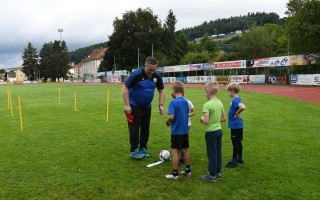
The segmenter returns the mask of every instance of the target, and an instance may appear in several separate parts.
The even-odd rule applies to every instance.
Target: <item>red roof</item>
[[[98,60],[103,58],[105,54],[105,53],[107,50],[107,48],[99,48],[101,49],[96,49],[92,50],[92,52],[87,58],[82,61],[85,62],[93,60]]]

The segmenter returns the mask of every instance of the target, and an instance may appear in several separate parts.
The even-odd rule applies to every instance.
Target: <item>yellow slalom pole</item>
[[[61,92],[59,87],[58,94],[58,106],[60,106],[60,102]]]
[[[108,88],[107,95],[107,104],[106,117],[106,121],[108,124],[109,118],[109,90]]]
[[[18,99],[19,109],[20,123],[20,127],[21,133],[23,131],[22,116],[22,112],[20,100],[20,95],[18,95]]]
[[[9,91],[10,90],[7,90],[7,94],[8,102],[8,110],[10,110],[10,95],[8,94],[10,94]]]
[[[74,95],[74,111],[77,111],[77,95],[75,90]]]
[[[10,101],[10,109],[12,117],[13,117],[13,113],[12,102],[12,98],[11,91],[9,91],[9,93],[10,99],[9,97]]]

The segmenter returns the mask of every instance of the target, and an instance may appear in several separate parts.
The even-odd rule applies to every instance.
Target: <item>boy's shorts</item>
[[[231,129],[231,140],[238,140],[242,141],[243,139],[243,128],[239,129]]]
[[[189,141],[188,134],[183,134],[185,135],[171,135],[171,148],[174,149],[185,149],[189,148]]]

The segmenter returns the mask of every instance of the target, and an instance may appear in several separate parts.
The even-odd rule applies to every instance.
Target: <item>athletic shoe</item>
[[[138,149],[140,148],[137,148],[133,150],[135,151],[130,153],[130,157],[136,159],[140,159],[144,158],[144,154],[142,154],[140,150]]]
[[[180,177],[176,176],[173,176],[173,174],[168,174],[164,176],[168,179],[172,179],[176,180]]]
[[[141,148],[141,150],[140,151],[143,156],[147,158],[150,158],[150,154],[148,154],[146,148]]]
[[[215,175],[217,179],[222,178],[222,173],[218,173]]]
[[[237,167],[237,163],[229,162],[224,166],[227,168],[233,168]]]
[[[185,176],[187,177],[191,177],[191,171],[187,173],[185,172],[187,171],[181,171],[180,173]]]
[[[243,164],[245,162],[241,159],[239,159],[238,158],[237,163]]]
[[[216,180],[218,178],[216,176],[212,176],[208,174],[209,175],[204,175],[200,177],[201,180],[206,181],[212,182]]]

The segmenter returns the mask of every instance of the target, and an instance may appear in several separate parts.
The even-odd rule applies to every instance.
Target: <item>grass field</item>
[[[192,125],[190,135],[190,147],[193,175],[191,179],[183,177],[178,181],[166,180],[163,176],[171,171],[171,161],[148,169],[147,164],[158,161],[158,154],[161,149],[169,149],[170,131],[165,125],[166,116],[159,116],[156,105],[153,109],[149,145],[149,151],[152,157],[141,161],[129,159],[129,136],[123,110],[123,103],[121,93],[121,86],[52,84],[34,85],[0,86],[0,199],[320,199],[320,171],[319,158],[320,146],[319,127],[320,105],[276,96],[253,93],[241,93],[242,100],[247,105],[247,109],[242,115],[244,122],[244,164],[234,169],[223,169],[223,178],[213,183],[202,182],[198,177],[207,173],[207,162],[204,135],[204,126],[199,122],[202,106],[206,100],[202,88],[186,88],[186,97],[192,101],[197,112],[196,116],[192,118]],[[223,127],[223,164],[230,160],[231,154],[230,132],[224,122]],[[21,95],[21,100],[24,131],[20,133],[17,96]],[[110,104],[109,123],[106,124],[106,90],[110,89]],[[220,91],[219,96],[227,112],[230,100],[225,91]],[[14,116],[12,118],[7,105],[7,88],[11,91]],[[73,107],[73,92],[77,91],[77,112]],[[166,109],[170,98],[171,88],[167,88]],[[61,88],[61,107],[58,106],[58,88]],[[157,95],[154,102],[157,106]]]

